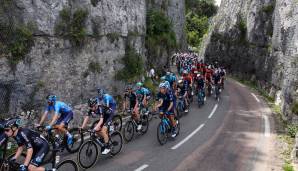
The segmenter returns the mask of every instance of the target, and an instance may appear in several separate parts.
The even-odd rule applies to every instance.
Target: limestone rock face
[[[146,13],[150,9],[145,0],[42,0],[13,0],[13,10],[6,11],[9,15],[14,17],[16,21],[23,23],[33,23],[36,28],[34,32],[34,45],[26,56],[24,60],[18,63],[15,71],[12,71],[6,57],[0,57],[0,113],[10,113],[17,112],[29,106],[36,105],[40,108],[44,106],[45,96],[49,93],[54,93],[58,95],[60,100],[67,102],[74,106],[78,104],[85,103],[89,97],[96,95],[96,88],[101,87],[106,88],[111,94],[116,95],[123,91],[124,83],[114,79],[115,73],[122,68],[121,60],[125,53],[125,48],[128,41],[128,36],[131,32],[135,35],[129,40],[135,49],[145,58]],[[55,27],[60,17],[60,11],[67,8],[73,11],[79,9],[86,9],[88,13],[86,24],[86,30],[88,35],[83,46],[79,48],[72,46],[69,40],[63,38],[55,34]],[[185,43],[184,22],[185,24],[184,9],[184,0],[174,0],[169,4],[168,13],[173,23],[177,38],[180,42]],[[100,72],[95,72],[90,69],[90,63],[95,63],[100,65]],[[111,40],[111,35],[114,35],[115,40]]]
[[[267,90],[274,97],[278,91],[278,97],[281,101],[282,110],[291,120],[291,112],[290,107],[297,99],[298,73],[298,3],[294,0],[253,0],[249,1],[243,0],[223,0],[218,13],[212,20],[212,27],[204,42],[200,56],[210,62],[217,60],[225,65],[229,71],[245,79],[255,81],[261,87]]]

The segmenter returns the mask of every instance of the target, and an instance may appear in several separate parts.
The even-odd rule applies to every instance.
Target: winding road
[[[251,91],[245,86],[230,79],[226,81],[226,89],[222,92],[220,101],[217,101],[213,98],[207,98],[206,104],[200,109],[193,103],[190,112],[180,120],[181,126],[181,130],[179,135],[174,141],[170,141],[162,147],[158,142],[156,135],[159,119],[154,119],[150,123],[148,132],[142,136],[137,136],[129,143],[125,144],[121,153],[114,157],[104,157],[99,159],[97,164],[92,168],[87,170],[94,171],[100,170],[107,171],[204,171],[244,171],[257,170],[264,171],[269,170],[272,163],[273,138],[272,134],[274,126],[270,110],[261,98]]]

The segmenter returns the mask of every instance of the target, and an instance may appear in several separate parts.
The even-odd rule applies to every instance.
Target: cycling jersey
[[[176,82],[176,80],[177,80],[175,75],[166,75],[165,77],[165,81],[168,81],[169,82],[171,87],[173,87],[174,82]]]
[[[186,92],[184,85],[178,85],[177,88],[178,96],[184,96]]]
[[[46,110],[47,112],[54,111],[57,116],[58,114],[59,118],[56,122],[55,124],[58,125],[62,123],[64,123],[66,126],[73,118],[73,113],[71,107],[70,107],[66,104],[64,102],[58,101],[53,105],[49,105]]]
[[[91,108],[88,112],[88,116],[95,116],[101,118],[103,118],[103,125],[108,126],[109,123],[111,122],[114,115],[113,110],[112,111],[108,108],[99,107],[94,111],[91,110]]]
[[[196,82],[197,84],[197,88],[199,89],[203,89],[204,87],[204,79],[203,78],[199,78],[199,80],[198,78]]]
[[[128,98],[130,103],[130,109],[133,109],[135,106],[137,99],[137,97],[135,93],[133,92],[129,93],[128,91],[126,94],[125,92],[124,99]]]
[[[149,89],[142,87],[142,88],[137,90],[136,92],[137,98],[138,96],[138,101],[143,101],[143,99],[145,96],[146,95],[148,97],[150,97],[150,93],[151,94],[149,90]]]
[[[214,74],[213,76],[214,84],[218,84],[220,81],[221,77],[219,73],[218,74]]]
[[[173,95],[172,95],[169,93],[167,93],[163,94],[159,92],[157,95],[157,100],[160,100],[160,98],[163,102],[161,107],[159,107],[160,112],[163,112],[167,114],[173,114],[174,112],[174,105],[170,110],[169,112],[168,109],[171,103],[175,101],[173,101],[174,99]]]
[[[49,145],[46,139],[45,139],[38,133],[30,129],[26,128],[19,128],[17,134],[14,138],[19,146],[24,146],[28,149],[32,148],[33,149],[33,153],[31,161],[31,165],[32,164],[38,167],[42,162],[49,150]]]
[[[116,102],[112,96],[108,94],[104,94],[102,100],[97,99],[99,100],[98,101],[99,105],[103,105],[104,106],[112,109],[113,111],[116,110]]]

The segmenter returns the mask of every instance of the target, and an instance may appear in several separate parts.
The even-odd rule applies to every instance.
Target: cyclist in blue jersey
[[[176,83],[177,78],[176,77],[174,73],[168,72],[167,72],[165,77],[165,81],[168,81],[170,84],[171,88],[175,89]]]
[[[24,149],[25,146],[26,148],[26,157],[23,164],[21,165],[20,166],[19,171],[52,171],[52,169],[49,170],[42,167],[40,167],[45,157],[49,150],[49,145],[46,139],[44,138],[38,133],[32,130],[27,128],[23,128],[19,127],[19,122],[21,122],[17,119],[9,119],[5,124],[5,133],[7,137],[13,137],[16,142],[17,142],[18,146],[16,153],[10,160],[14,162],[20,157]]]
[[[96,132],[100,131],[100,135],[104,138],[104,142],[106,143],[105,149],[102,154],[106,154],[110,152],[110,147],[107,145],[109,140],[108,133],[108,126],[111,124],[112,120],[113,117],[116,110],[116,102],[113,97],[105,92],[104,89],[98,88],[98,95],[97,100],[98,98],[98,103],[99,111],[103,117],[94,128],[94,129]]]
[[[175,137],[177,133],[176,132],[176,123],[174,117],[174,108],[173,95],[172,95],[168,92],[167,91],[167,86],[165,83],[161,83],[159,86],[160,90],[158,94],[157,95],[156,101],[158,101],[155,107],[156,112],[158,109],[160,114],[160,115],[164,115],[164,114],[168,117],[171,122],[173,128],[172,133],[172,137]]]
[[[73,136],[69,133],[67,129],[66,129],[69,123],[73,118],[73,113],[71,107],[64,103],[65,102],[57,101],[57,97],[54,95],[49,95],[47,98],[48,106],[47,106],[43,116],[42,117],[38,126],[43,124],[47,116],[50,112],[54,112],[54,114],[50,123],[46,128],[48,130],[52,129],[53,126],[63,133],[67,135],[67,142],[68,144],[72,144],[73,142]]]

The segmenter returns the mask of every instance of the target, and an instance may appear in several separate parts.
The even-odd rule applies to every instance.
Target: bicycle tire
[[[110,141],[112,144],[111,151],[111,155],[114,156],[121,152],[123,145],[123,138],[121,133],[117,131],[113,132],[110,136]],[[120,142],[119,142],[115,140],[118,135],[118,137]],[[119,146],[119,149],[115,150],[116,145],[117,146]]]
[[[90,140],[89,140],[85,142],[84,142],[80,148],[78,154],[78,161],[79,165],[82,169],[86,169],[91,168],[95,164],[97,160],[99,155],[99,151],[97,145],[94,141]],[[85,159],[87,155],[88,159],[88,161],[92,161],[90,162],[92,163],[86,164],[82,162],[83,160],[81,159]],[[91,158],[90,156],[94,153],[95,153],[95,157]],[[87,147],[86,151],[84,151],[82,150],[86,147]],[[83,157],[84,152],[86,152],[86,156]],[[95,151],[92,150],[91,147],[95,147],[94,148]]]
[[[79,151],[81,145],[83,144],[84,140],[83,134],[80,130],[79,128],[73,128],[69,130],[69,133],[73,135],[73,144],[70,144],[70,145],[66,143],[66,150],[70,153],[74,153],[78,152],[78,149]],[[74,147],[74,144],[78,145]]]
[[[167,140],[167,132],[166,128],[167,129],[162,123],[163,122],[160,122],[157,128],[157,135],[158,143],[159,141],[160,145],[162,145],[166,144]],[[159,138],[162,137],[159,135],[162,135],[163,139]]]
[[[142,121],[142,126],[141,133],[144,134],[148,131],[149,125],[149,120],[147,115],[143,115],[142,118],[143,116]]]
[[[77,163],[72,160],[65,160],[63,161],[57,165],[56,169],[58,170],[56,171],[65,171],[66,169],[63,168],[63,166],[65,166],[66,164],[70,165],[68,164],[72,165],[72,168],[68,168],[67,166],[67,170],[68,170],[71,171],[78,171],[79,169]]]
[[[133,125],[133,121],[129,120],[126,125],[123,132],[125,141],[128,142],[130,142],[134,136],[135,128],[134,123]],[[127,133],[132,133],[130,134],[132,135],[128,136],[129,134]]]
[[[112,120],[113,126],[114,124],[114,129],[120,132],[121,132],[122,128],[123,120],[122,122],[122,117],[119,115],[114,115]]]

